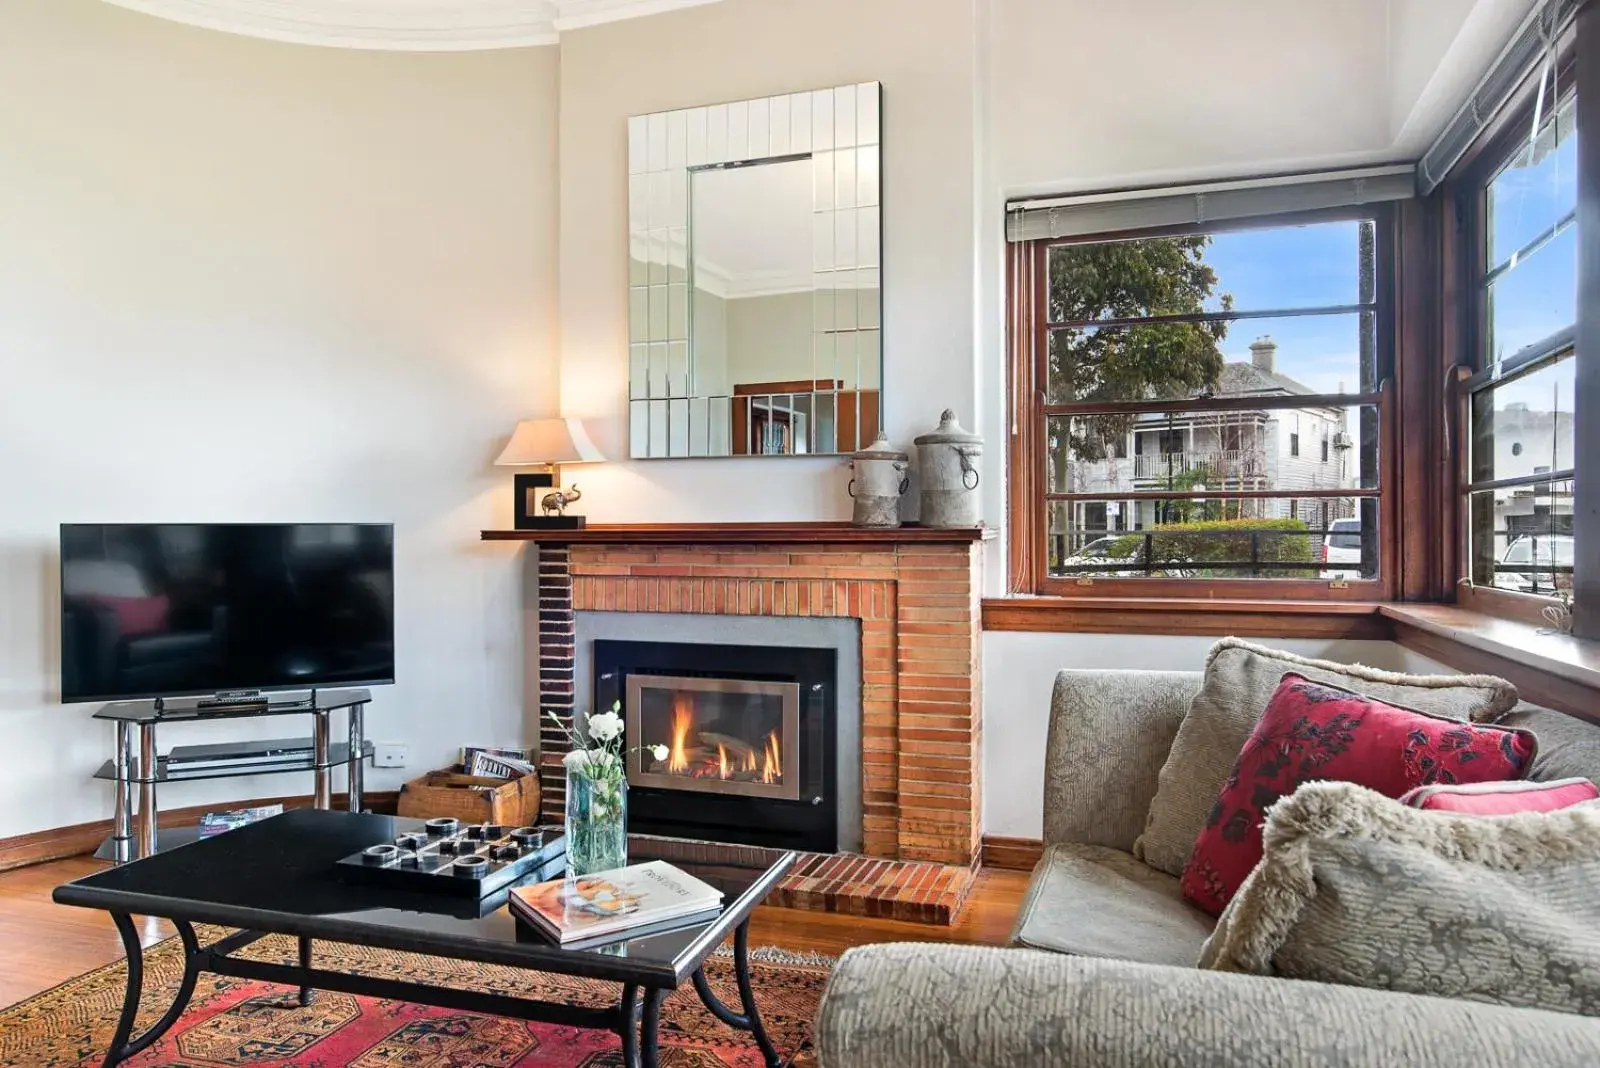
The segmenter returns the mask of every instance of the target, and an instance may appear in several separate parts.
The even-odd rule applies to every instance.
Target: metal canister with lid
[[[848,487],[849,495],[854,499],[852,526],[870,528],[896,528],[901,524],[899,503],[909,484],[909,454],[895,450],[889,443],[885,434],[881,433],[872,445],[851,455],[853,477]]]
[[[921,486],[921,524],[926,527],[943,528],[963,528],[981,526],[979,494],[977,490],[980,479],[979,464],[982,454],[982,437],[962,429],[952,408],[942,412],[940,424],[934,431],[916,438]]]

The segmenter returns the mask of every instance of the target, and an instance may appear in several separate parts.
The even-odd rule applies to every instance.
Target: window
[[[1577,98],[1569,89],[1553,101],[1548,96],[1536,128],[1532,111],[1513,124],[1514,143],[1486,153],[1487,161],[1468,182],[1469,216],[1475,223],[1469,244],[1477,304],[1470,361],[1477,370],[1467,384],[1467,482],[1463,490],[1467,543],[1466,578],[1476,587],[1547,596],[1570,592],[1573,583],[1576,455],[1576,355],[1578,227],[1577,222]]]
[[[1325,431],[1321,441],[1321,462],[1325,464],[1330,461],[1330,441]]]
[[[1021,592],[1075,593],[1155,590],[1152,579],[1210,583],[1224,593],[1238,579],[1242,595],[1299,595],[1333,586],[1370,599],[1380,573],[1379,384],[1391,364],[1388,303],[1392,214],[1383,204],[1238,219],[1225,225],[1136,228],[1123,222],[1111,233],[1048,234],[1012,245],[1013,371],[1019,430],[1011,489],[1014,528],[1038,539],[1013,538],[1012,585]],[[1284,464],[1283,456],[1298,457],[1302,417],[1316,427],[1349,427],[1353,456],[1338,465]],[[1355,517],[1357,548],[1336,572],[1324,566],[1327,516]],[[1120,463],[1103,445],[1133,435],[1133,457]],[[1122,534],[1106,545],[1101,515],[1120,517]],[[1027,218],[1012,227],[1013,239],[1034,224]]]

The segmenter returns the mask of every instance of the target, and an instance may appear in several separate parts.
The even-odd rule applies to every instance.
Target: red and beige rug
[[[203,974],[185,1016],[161,1041],[127,1063],[140,1068],[530,1068],[618,1068],[622,1063],[619,1039],[610,1033],[520,1021],[323,991],[308,1008],[299,1008],[287,987]],[[0,1067],[63,1068],[101,1064],[120,1008],[127,970],[121,962],[92,971],[0,1012]],[[361,947],[317,944],[318,967],[599,1007],[615,1003],[616,986],[489,965],[477,965]],[[764,1021],[779,1051],[809,1065],[809,1032],[829,971],[829,961],[768,950],[753,951],[753,982]],[[666,998],[660,1018],[661,1064],[666,1068],[759,1068],[762,1059],[748,1036],[716,1021],[687,986]],[[181,973],[181,944],[171,938],[146,952],[145,991],[138,1028],[143,1029],[169,1005]],[[727,1004],[739,1004],[731,960],[719,955],[706,964],[711,986]],[[272,935],[240,954],[288,963],[294,960],[294,940]],[[213,941],[222,931],[201,928],[201,942]]]

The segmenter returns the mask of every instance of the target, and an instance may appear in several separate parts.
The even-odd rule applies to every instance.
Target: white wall
[[[976,112],[973,0],[726,0],[718,4],[564,33],[561,45],[561,395],[568,412],[595,417],[608,456],[623,456],[626,355],[626,120],[630,115],[875,80],[884,83],[884,276],[885,422],[893,441],[906,442],[936,425],[941,408],[953,405],[970,426],[976,413],[973,294]],[[585,507],[595,522],[847,519],[846,470],[837,459],[744,459],[609,462],[585,473]]]
[[[109,816],[110,789],[88,778],[111,748],[112,730],[89,719],[93,707],[58,704],[56,525],[69,521],[342,520],[396,524],[399,684],[378,690],[368,718],[372,735],[410,743],[411,768],[369,776],[379,790],[446,761],[460,743],[522,738],[521,563],[510,549],[479,544],[479,528],[510,524],[508,479],[488,466],[516,418],[555,409],[556,53],[551,48],[457,55],[376,54],[273,44],[179,26],[91,0],[0,2],[0,740],[0,837]],[[161,801],[172,806],[310,790],[309,774],[165,787]],[[161,745],[212,740],[227,731],[168,728]],[[308,720],[255,724],[261,737],[310,732]]]
[[[984,635],[985,691],[984,831],[985,835],[1037,838],[1041,835],[1045,753],[1051,695],[1056,673],[1062,669],[1201,670],[1214,638],[1184,636],[992,633]],[[1455,674],[1459,673],[1390,642],[1360,640],[1256,639],[1262,643],[1303,656],[1364,664],[1382,669],[1419,673]]]
[[[828,368],[815,366],[813,343],[814,296],[809,291],[736,298],[724,302],[726,316],[728,379],[730,387],[763,383],[828,377]],[[853,363],[847,368],[840,368],[840,376],[854,386],[855,370]]]

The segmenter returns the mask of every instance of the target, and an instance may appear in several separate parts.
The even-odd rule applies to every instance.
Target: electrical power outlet
[[[407,758],[407,747],[405,743],[385,742],[379,742],[375,744],[374,759],[374,766],[382,768],[401,768],[406,766]]]

